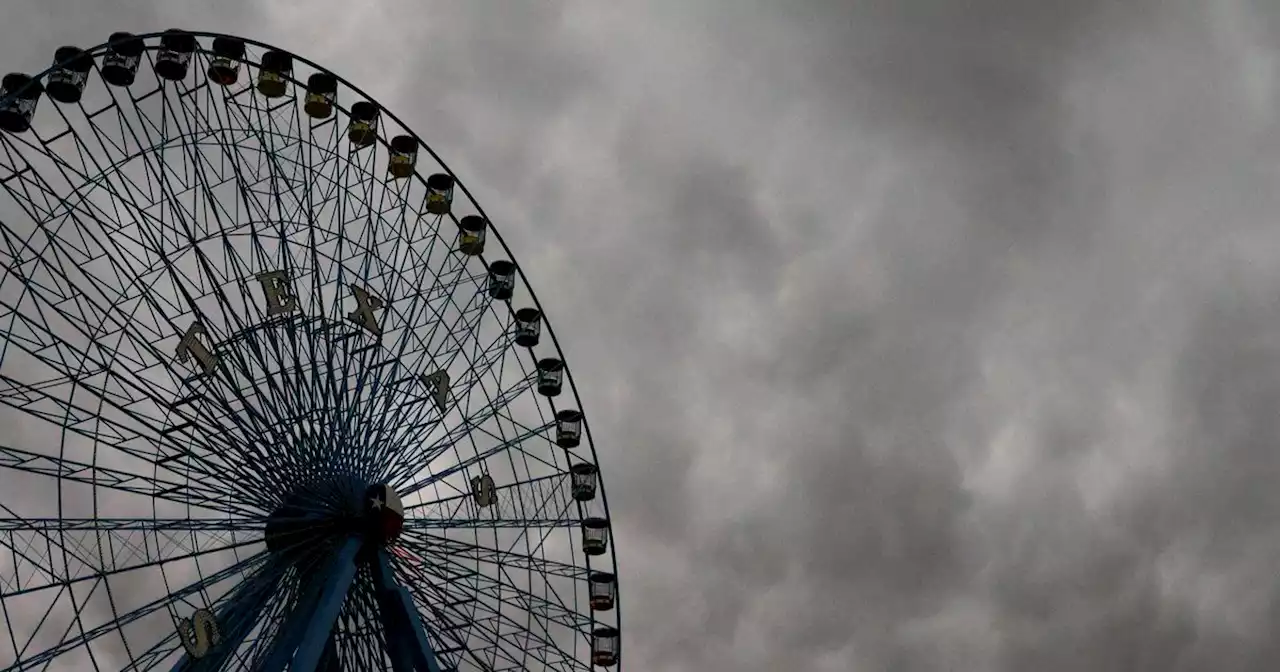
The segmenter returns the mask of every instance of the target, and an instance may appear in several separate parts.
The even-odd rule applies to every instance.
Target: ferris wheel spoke
[[[0,579],[0,599],[7,599],[54,588],[60,588],[221,553],[225,551],[249,547],[261,543],[260,535],[238,534],[234,531],[180,530],[161,529],[143,530],[110,529],[98,530],[89,527],[67,530],[40,520],[6,518],[0,520],[4,527],[0,534],[0,545],[8,549],[15,572],[13,581]]]
[[[418,318],[426,319],[430,316],[417,312],[418,305],[426,305],[433,315],[439,315],[438,309],[430,307],[430,298],[409,297],[412,301],[411,311],[406,317],[406,324],[396,329],[397,335],[401,335],[399,350],[391,354],[384,362],[393,366],[380,366],[376,367],[385,379],[399,375],[402,370],[406,369],[424,372],[447,370],[453,361],[453,355],[461,349],[460,345],[456,347],[451,346],[442,352],[436,352],[429,346],[433,338],[413,336],[411,332],[419,326],[415,323]],[[482,317],[487,307],[482,305],[471,308],[471,313],[476,314],[476,322]],[[457,383],[462,381],[451,381],[449,386],[451,393]]]
[[[114,182],[120,179],[90,152],[79,135],[74,135],[81,156],[86,158],[83,168],[76,168],[51,149],[44,139],[39,139],[45,150],[41,157],[48,160],[58,169],[60,178],[70,183],[72,177],[91,185],[95,188],[104,188],[114,198],[113,205],[126,204],[131,212],[142,222],[146,221],[147,210],[155,204],[141,205],[132,183],[122,182],[123,190],[113,188]],[[57,189],[40,173],[33,171],[32,183],[38,185],[38,190],[47,200],[51,197],[58,198],[58,208],[66,210],[66,219],[53,209],[39,212],[45,216],[34,221],[60,221],[77,227],[76,234],[86,242],[96,241],[95,229],[84,225],[86,219],[109,232],[120,233],[126,230],[118,209],[114,217],[87,197],[88,193],[75,194],[70,198],[62,198]],[[25,205],[31,215],[40,210],[40,206],[27,190],[19,191],[9,188],[9,194]],[[144,241],[132,240],[144,251],[163,251],[159,236],[153,236]],[[137,258],[131,249],[116,249],[127,258]],[[136,158],[146,154],[138,153],[121,159]],[[92,168],[98,175],[88,174]],[[141,234],[146,228],[137,227]],[[102,139],[101,133],[96,133],[96,137]],[[101,250],[109,249],[100,245]],[[102,142],[104,148],[109,143]],[[90,210],[77,210],[86,207]]]
[[[386,437],[376,458],[380,473],[397,476],[392,462],[416,462],[425,458],[409,447],[422,445],[425,438],[433,432],[449,413],[459,411],[458,400],[466,398],[467,393],[482,374],[467,374],[455,384],[463,390],[460,394],[453,381],[449,381],[450,395],[442,405],[435,389],[424,389],[420,395],[400,402],[394,410],[390,409],[383,413],[381,420],[373,423],[375,435]],[[507,345],[499,340],[489,347],[489,352],[505,349]],[[447,371],[453,361],[450,357],[438,370]],[[474,367],[484,362],[473,362]]]
[[[484,298],[480,277],[468,274],[468,268],[464,260],[451,261],[451,267],[441,269],[435,273],[431,284],[424,295],[420,289],[415,289],[412,295],[430,311],[430,323],[421,339],[422,343],[432,343],[443,328],[454,345],[462,346],[457,325],[465,321],[472,312],[479,312],[478,320],[491,306]],[[466,303],[459,306],[456,297],[459,292],[465,292],[468,287],[474,289],[466,297]],[[451,309],[456,313],[452,323],[447,323],[445,315]],[[421,259],[424,272],[430,258]],[[487,278],[487,272],[482,276]]]
[[[435,576],[434,580],[444,585],[452,585],[461,581],[468,581],[476,588],[487,586],[494,588],[499,596],[508,593],[521,596],[527,612],[544,612],[560,615],[571,610],[560,597],[559,593],[551,583],[545,584],[546,591],[560,602],[554,603],[543,597],[535,595],[519,587],[520,583],[510,574],[513,568],[527,573],[531,571],[526,563],[507,565],[500,562],[473,566],[463,562],[463,558],[444,552],[439,548],[417,540],[405,544],[406,553],[400,555],[418,573],[426,572]],[[541,549],[531,549],[529,554],[513,554],[533,560],[544,560],[531,555]],[[488,564],[487,571],[480,571]]]
[[[56,308],[61,319],[70,321],[74,329],[77,324],[91,325],[91,314],[100,326],[91,329],[86,326],[78,328],[86,342],[93,342],[108,334],[128,337],[135,352],[151,354],[153,361],[163,362],[168,358],[155,350],[154,341],[164,336],[156,332],[148,337],[137,333],[133,330],[140,325],[135,321],[121,323],[111,310],[92,299],[95,290],[85,291],[86,287],[79,287],[73,292],[67,289],[53,295],[51,290],[42,290],[45,303]],[[59,362],[41,356],[44,351],[70,352],[82,361],[93,361],[86,349],[73,347],[64,339],[58,338],[50,327],[36,323],[29,316],[31,310],[12,305],[10,312],[16,323],[25,327],[30,346],[24,346],[22,341],[18,341],[19,346],[55,369],[59,369]],[[127,391],[141,392],[159,407],[164,407],[166,400],[147,394],[149,386],[132,384],[121,376],[121,372],[112,370],[103,364],[95,362],[94,370],[107,374],[126,386],[125,390],[117,391],[117,397]],[[109,286],[113,279],[94,277],[88,270],[80,269],[90,281],[87,287],[94,288]],[[151,368],[150,362],[139,360],[131,368],[140,372]],[[102,327],[110,320],[117,321],[112,332],[102,332]],[[82,314],[77,316],[62,309],[62,305],[75,308]],[[145,303],[152,298],[143,293],[136,299]],[[23,332],[14,333],[11,328],[10,339],[21,338]],[[123,396],[125,402],[136,404],[139,400]],[[10,253],[16,259],[21,259],[21,251],[15,251]],[[5,230],[10,249],[16,246]],[[113,255],[98,253],[110,260]],[[47,263],[44,257],[36,257],[42,262]]]
[[[542,551],[554,528],[559,527],[582,527],[588,521],[578,516],[574,520],[575,525],[526,525],[518,529],[517,533],[506,546],[505,552],[513,552],[522,545],[531,555]],[[558,521],[564,521],[570,518],[570,509],[580,513],[583,509],[584,502],[576,497],[569,499],[556,498],[555,490],[543,494],[550,495],[542,500],[544,507],[548,504],[552,504],[552,510]],[[575,482],[571,471],[570,482],[570,492],[577,485],[582,485]],[[533,517],[545,509],[526,514]],[[536,533],[537,539],[532,538]],[[532,496],[536,493],[527,493]],[[594,492],[590,493],[594,498]]]
[[[389,218],[383,218],[381,225],[396,233],[390,238],[395,242],[390,250],[381,254],[385,266],[396,270],[388,281],[386,291],[389,296],[408,296],[413,298],[415,311],[424,305],[430,310],[430,305],[424,300],[431,295],[449,295],[448,287],[441,287],[438,281],[441,274],[430,272],[430,261],[440,239],[434,233],[421,242],[425,243],[422,249],[414,249],[414,231],[422,213],[415,212],[407,197],[408,183],[402,191],[396,194],[395,213]],[[453,286],[457,287],[463,277],[467,276],[465,264],[459,264],[462,268],[456,270]],[[429,286],[424,286],[423,278],[427,275],[435,275],[435,281]],[[405,318],[406,323],[414,323],[413,313]],[[402,343],[402,347],[410,342],[406,338]]]
[[[329,213],[337,230],[326,230],[327,240],[316,240],[320,227],[314,225],[308,229],[310,262],[308,272],[314,284],[323,276],[337,274],[338,282],[358,286],[346,277],[349,263],[364,254],[368,244],[358,237],[348,250],[347,228],[353,216],[343,210],[344,201],[338,200],[335,204],[335,210]],[[341,356],[340,364],[337,357],[338,349],[327,350],[328,373],[313,382],[319,383],[312,388],[313,403],[335,409],[349,409],[353,401],[353,391],[360,389],[360,384],[347,384],[343,381],[353,380],[351,367],[354,359],[363,361],[363,357]],[[313,301],[316,307],[328,312],[335,325],[346,324],[354,328],[343,336],[341,348],[348,348],[348,338],[365,338],[359,325],[350,325],[350,317],[342,312],[341,305],[336,301],[327,305]],[[353,440],[350,410],[335,414],[330,420],[348,441]],[[333,185],[341,185],[347,162],[337,158],[333,163],[335,174],[332,179]],[[309,217],[313,222],[321,213],[313,210]],[[368,349],[364,346],[351,346],[358,352]],[[363,468],[359,465],[347,462],[346,467]],[[333,248],[333,252],[320,252],[322,248]],[[316,297],[323,292],[317,290]]]
[[[408,484],[399,487],[398,491],[406,495],[418,492],[423,489],[444,481],[455,474],[463,472],[493,457],[512,450],[521,450],[521,446],[528,441],[545,440],[543,435],[554,426],[554,421],[541,427],[529,430],[506,441],[501,441],[483,451],[479,451],[472,455],[460,460],[446,468],[427,472]],[[466,433],[456,430],[436,444],[426,453],[434,459],[455,445],[447,439],[455,436],[458,441],[465,437]],[[468,427],[480,432],[486,432],[478,422]],[[430,460],[419,460],[416,465],[431,464]],[[418,476],[418,473],[410,473],[405,476]]]
[[[502,518],[496,517],[490,518],[482,517],[466,518],[468,517],[436,520],[428,519],[422,519],[411,521],[406,521],[405,528],[415,530],[470,529],[537,528],[575,528],[580,527],[580,520],[567,517],[555,518],[524,518],[520,517]]]
[[[498,414],[506,409],[507,405],[521,394],[529,390],[537,380],[536,372],[524,371],[518,378],[514,378],[507,389],[500,390],[492,397],[483,382],[502,366],[511,350],[509,335],[504,333],[491,345],[471,358],[467,374],[459,381],[455,393],[455,403],[463,414],[478,418],[487,418]],[[470,402],[478,390],[484,398],[480,411],[469,411]]]
[[[49,391],[66,389],[100,391],[99,400],[108,396],[107,385],[96,386],[83,379],[66,382],[55,380],[33,385],[0,374],[0,403],[47,422],[61,424],[66,432],[89,439],[100,449],[117,451],[119,455],[147,462],[175,473],[168,463],[191,452],[191,445],[175,444],[166,429],[159,429],[145,416],[128,408],[116,400],[104,401],[103,406],[119,411],[122,418],[134,422],[124,422],[64,399],[75,394],[55,395]],[[202,485],[168,483],[157,491],[193,495],[200,492],[206,493],[206,498],[221,499],[233,497],[252,500],[255,493],[242,486],[242,482],[228,481],[218,477],[229,469],[234,469],[235,465],[225,452],[217,453],[209,449],[205,454],[217,454],[219,459],[212,464],[188,463],[187,477],[194,475],[204,482],[223,483],[226,489],[209,488]],[[0,466],[28,470],[44,461],[56,458],[0,446]],[[180,501],[199,501],[199,496]],[[159,452],[166,447],[170,452]]]
[[[225,219],[235,220],[234,214],[211,206],[217,203],[212,187],[223,180],[210,180],[208,174],[213,167],[208,157],[185,142],[181,149],[182,164],[190,167],[184,183],[172,185],[173,180],[181,179],[165,167],[176,162],[156,161],[155,172],[162,177],[161,186],[170,205],[171,220],[181,220],[182,227],[194,239],[199,220],[217,225],[216,235],[222,238],[225,266],[220,269],[205,250],[198,246],[192,248],[201,277],[209,279],[206,284],[213,291],[206,291],[204,296],[213,299],[225,322],[241,333],[250,328],[250,318],[261,319],[268,316],[261,312],[249,317],[237,309],[240,297],[226,294],[225,288],[236,284],[235,279],[250,275],[250,263],[228,238],[230,231],[221,222]],[[225,144],[219,144],[238,183],[245,184],[245,165],[241,154],[227,151]],[[193,211],[177,201],[176,197],[185,188],[204,195],[200,200],[204,216],[200,217]],[[272,254],[264,247],[258,227],[250,226],[248,238],[251,244],[250,253],[262,262]],[[246,207],[266,219],[272,204],[263,206],[257,198],[252,198],[246,188],[240,188],[238,195]],[[199,123],[199,119],[193,119],[187,106],[180,106],[171,116],[177,121],[185,121],[189,127]],[[269,368],[272,364],[266,360],[269,353],[261,349],[250,348],[256,364]],[[281,400],[280,393],[268,378],[266,382],[275,402]],[[289,258],[281,246],[276,253],[278,263],[286,262]],[[283,364],[289,358],[283,356],[276,342],[275,358]],[[237,352],[242,369],[248,367],[243,354]],[[282,177],[273,172],[267,179],[275,180]],[[175,277],[175,285],[182,285]],[[256,419],[252,413],[247,419]],[[251,424],[248,428],[259,429]]]
[[[455,474],[459,474],[479,465],[500,454],[514,451],[526,455],[531,453],[524,444],[545,445],[549,444],[544,434],[555,424],[550,422],[540,428],[526,429],[509,417],[495,413],[494,417],[500,417],[525,431],[508,439],[493,433],[480,422],[468,426],[472,433],[483,434],[495,442],[483,451],[475,446],[475,439],[471,438],[472,447],[477,449],[469,456],[463,457],[457,442],[445,444],[431,453],[431,461],[419,462],[428,465],[451,447],[457,453],[458,461],[447,467],[431,470],[414,483],[406,486],[406,492],[413,493],[432,485],[443,483]],[[550,468],[558,468],[554,463],[532,454],[535,461]]]
[[[499,600],[496,605],[487,600],[477,600],[469,603],[472,609],[460,617],[445,619],[434,629],[445,630],[482,631],[487,640],[484,647],[467,646],[472,655],[489,655],[487,663],[495,669],[528,669],[527,657],[532,653],[544,666],[551,661],[541,656],[550,652],[559,653],[558,659],[573,658],[558,647],[544,628],[534,629],[516,620],[501,607],[510,604]],[[458,610],[457,595],[453,595],[434,577],[424,575],[419,582],[413,582],[415,602],[442,616],[447,609]],[[433,607],[433,603],[446,605],[445,609]]]
[[[250,519],[197,518],[151,519],[127,518],[10,518],[0,517],[0,532],[24,531],[31,532],[131,532],[226,532],[231,533],[262,532],[266,522],[266,518]]]
[[[536,618],[579,632],[592,622],[592,617],[566,605],[555,590],[548,589],[548,593],[555,597],[555,601],[524,588],[508,576],[505,581],[485,572],[479,572],[449,556],[436,553],[426,544],[414,544],[405,547],[406,552],[397,555],[398,566],[418,580],[440,585],[451,585],[461,578],[477,591],[473,596],[460,600],[469,604],[472,600],[484,598],[494,603],[513,601],[524,611]],[[411,592],[416,589],[416,583],[406,582]],[[500,574],[506,575],[505,568]]]
[[[327,310],[323,304],[326,254],[322,252],[320,236],[327,231],[319,225],[327,211],[331,216],[341,202],[338,175],[343,164],[333,151],[324,152],[321,162],[322,169],[317,171],[309,161],[304,204],[299,198],[304,225],[305,246],[290,255],[291,265],[302,281],[310,283],[306,309],[323,313]],[[310,384],[301,396],[317,406],[327,408],[331,400],[329,379],[314,375],[310,380]],[[319,201],[314,201],[312,184],[323,181],[327,176],[329,184],[327,191]],[[309,160],[316,149],[316,145],[307,145],[307,151],[302,153],[304,160]],[[332,350],[328,350],[329,355],[325,361],[332,364]]]
[[[273,190],[268,194],[273,198],[265,205],[255,195],[254,186],[263,182],[285,182],[291,186],[299,181],[286,177],[279,161],[271,161],[272,168],[265,176],[257,173],[254,166],[247,162],[243,152],[232,150],[232,146],[226,142],[214,143],[225,167],[217,180],[208,179],[208,174],[220,172],[213,160],[207,153],[197,150],[193,143],[187,143],[188,153],[187,158],[200,183],[193,187],[205,196],[200,202],[205,216],[196,220],[217,224],[219,233],[226,235],[228,231],[221,221],[238,221],[237,213],[214,196],[214,188],[231,182],[241,187],[236,190],[237,205],[243,204],[250,217],[251,232],[256,235],[258,229],[252,222],[277,222],[276,231],[282,240],[289,214],[283,210],[282,195],[292,195],[292,188],[283,191]],[[215,105],[209,110],[191,109],[187,106],[180,106],[189,127],[182,135],[187,138],[199,137],[201,127],[218,128],[213,134],[221,136],[253,135],[263,139],[249,127],[231,128],[228,124],[234,115],[221,118]],[[255,254],[262,255],[270,254],[255,237],[253,241]],[[277,251],[277,263],[287,262],[289,258],[281,246]],[[259,156],[266,152],[254,152]]]
[[[233,172],[239,186],[237,204],[243,204],[252,217],[251,221],[276,222],[274,233],[281,242],[287,237],[286,223],[302,213],[305,202],[299,198],[293,210],[285,210],[285,196],[295,197],[295,187],[310,188],[306,178],[290,178],[285,168],[291,161],[282,159],[280,154],[285,148],[273,145],[279,131],[264,133],[254,127],[244,115],[227,114],[224,118],[216,104],[209,104],[206,109],[181,107],[190,129],[184,132],[189,136],[196,134],[199,128],[209,126],[220,128],[222,134],[245,134],[254,136],[267,150],[252,152],[269,165],[266,175],[260,173],[245,159],[244,152],[233,150],[234,145],[225,142],[217,143],[216,150]],[[285,244],[278,246],[274,254],[263,245],[257,224],[250,224],[250,237],[254,255],[259,262],[271,261],[287,272],[292,259]],[[202,185],[207,197],[201,203],[206,209],[206,221],[212,216],[218,220],[238,221],[238,217],[216,198],[209,187],[215,183],[203,178]],[[189,159],[201,177],[216,169],[209,154],[192,150]],[[287,189],[271,189],[265,194],[270,200],[265,204],[254,196],[254,186],[264,182],[287,185]],[[208,98],[212,97],[211,89],[202,86],[199,90]],[[237,119],[243,123],[233,129],[229,124]],[[220,224],[220,231],[225,236],[229,231]],[[233,105],[227,109],[240,111],[240,105]],[[237,249],[229,247],[228,254],[236,254]]]
[[[92,561],[87,559],[86,548],[66,549],[61,542],[61,538],[56,539],[51,535],[41,532],[25,535],[10,533],[0,535],[0,544],[9,550],[9,560],[13,568],[13,581],[0,579],[0,602],[7,598],[52,587],[68,588],[71,582],[57,571],[57,559],[69,567],[92,567]],[[37,576],[43,577],[44,583],[35,583],[31,581]],[[55,546],[60,552],[61,558],[55,557]],[[88,578],[99,578],[98,574]]]
[[[468,360],[475,370],[469,372],[477,381],[491,371],[493,366],[500,363],[501,359],[493,360],[486,358],[494,353],[505,356],[513,344],[508,328],[510,324],[504,324],[503,328],[487,347],[482,347],[479,339],[469,336],[470,333],[479,333],[481,320],[489,314],[499,314],[493,302],[484,290],[477,288],[476,292],[469,297],[465,305],[457,305],[454,292],[450,294],[447,299],[457,314],[447,331],[452,342],[448,345],[446,365],[460,358]],[[474,350],[468,355],[466,351],[469,342]],[[444,324],[444,319],[441,315],[436,324]]]
[[[161,599],[150,602],[135,610],[96,627],[84,631],[79,635],[65,639],[55,646],[24,658],[20,656],[11,669],[15,672],[43,667],[51,663],[54,659],[85,646],[101,637],[115,633],[125,626],[166,609],[221,582],[248,572],[265,561],[265,552],[245,559],[178,590]]]
[[[273,466],[281,472],[288,473],[297,467],[290,454],[267,450],[258,438],[264,436],[278,440],[286,438],[278,432],[279,416],[288,410],[283,408],[277,413],[265,413],[260,409],[271,408],[255,391],[252,395],[244,392],[244,386],[228,379],[224,371],[208,388],[189,397],[201,411],[201,416],[187,421],[186,426],[201,432],[205,438],[216,445],[198,457],[203,460],[215,457],[242,470],[241,476],[259,488],[269,487],[269,482],[260,481],[262,470],[251,465],[265,463]],[[282,393],[267,377],[266,381],[267,397],[279,397]],[[286,363],[271,368],[277,370],[290,368]],[[241,359],[242,368],[253,369],[251,365]]]
[[[481,321],[493,312],[492,305],[480,301],[458,308],[457,322],[448,330],[448,338],[441,351],[432,353],[430,357],[442,369],[447,370],[460,359],[466,360],[468,366],[463,377],[451,384],[452,405],[457,406],[461,400],[469,397],[471,389],[490,373],[506,354],[511,347],[510,335],[505,330],[483,347],[478,339],[466,337],[460,334],[478,333]],[[467,340],[474,341],[475,352],[466,355]],[[437,323],[442,323],[444,318],[440,317]],[[481,295],[477,292],[472,301]]]
[[[268,494],[277,483],[277,479],[261,473],[263,465],[289,474],[292,462],[284,462],[273,454],[271,447],[286,438],[278,420],[257,431],[248,430],[237,419],[245,413],[244,406],[223,398],[216,392],[193,394],[188,407],[197,409],[190,415],[182,418],[170,431],[181,434],[188,442],[181,450],[167,453],[157,461],[171,470],[182,467],[200,473],[213,480],[233,483],[242,500],[264,506],[269,502]]]
[[[207,321],[207,312],[198,307],[199,299],[212,299],[212,308],[218,309],[225,324],[236,334],[250,329],[250,321],[232,304],[240,298],[227,295],[226,286],[239,287],[238,279],[248,274],[248,264],[241,260],[228,239],[225,228],[219,227],[225,253],[223,257],[228,266],[220,269],[210,258],[208,253],[198,245],[192,245],[192,255],[200,277],[207,279],[200,288],[201,295],[197,296],[190,293],[175,267],[169,265],[168,272],[174,285],[194,311],[200,324],[207,329],[212,327]],[[242,433],[252,435],[263,431],[265,419],[251,409],[255,409],[240,386],[232,384],[223,387],[223,393],[228,393],[249,412],[229,414],[226,419],[234,422]],[[195,242],[194,225],[195,215],[177,202],[167,176],[161,183],[170,205],[170,224],[178,224],[175,220],[181,220],[181,226]],[[233,349],[231,357],[241,370],[252,370],[254,364],[270,369],[270,364],[261,348],[253,347],[258,343],[250,341],[249,353]],[[197,156],[183,156],[191,160],[194,167],[193,172],[201,182],[196,188],[208,194],[209,189]],[[281,460],[279,455],[262,457],[274,462]],[[216,214],[212,219],[217,222]],[[194,150],[186,149],[193,154]]]
[[[478,288],[486,274],[470,275],[464,258],[442,250],[444,267],[432,263],[443,240],[439,230],[439,217],[425,232],[425,240],[414,240],[413,230],[426,213],[411,216],[409,201],[401,195],[390,211],[380,205],[378,209],[380,225],[392,230],[399,228],[403,234],[392,237],[389,249],[378,256],[386,266],[397,269],[387,286],[388,296],[401,296],[400,287],[405,287],[403,298],[412,301],[413,312],[401,316],[407,324],[416,324],[416,315],[422,307],[431,312],[432,321],[421,325],[426,331],[417,337],[423,342],[430,343],[445,324],[443,311],[450,305],[461,312],[466,312],[453,303],[453,297],[458,289],[469,284]],[[384,199],[392,192],[388,187],[380,190]]]
[[[442,455],[457,443],[469,437],[473,431],[483,432],[500,441],[498,446],[490,449],[487,454],[491,455],[511,447],[519,446],[521,442],[552,426],[551,422],[539,430],[531,430],[518,437],[505,441],[484,429],[484,422],[498,415],[511,403],[534,385],[535,378],[527,378],[498,397],[493,404],[477,414],[464,418],[442,438],[422,450],[405,455],[402,464],[426,465]],[[442,473],[430,474],[423,479],[404,487],[403,494],[409,494],[440,480],[449,474]],[[392,477],[396,479],[415,476],[411,468],[392,472]],[[460,462],[447,473],[453,473],[462,469]],[[478,456],[467,463],[474,464],[484,460]]]
[[[391,353],[388,361],[399,362],[413,359],[421,363],[416,366],[430,365],[433,370],[448,370],[453,358],[450,350],[440,353],[431,351],[430,344],[435,339],[435,329],[444,322],[444,308],[433,305],[438,301],[448,302],[454,288],[463,283],[459,278],[453,284],[445,287],[434,286],[424,291],[418,290],[406,297],[410,304],[409,310],[400,314],[405,324],[398,329],[407,337],[399,338],[399,350]],[[461,313],[460,319],[475,314],[475,322],[467,326],[474,327],[490,307],[486,303],[469,307]],[[374,424],[380,431],[385,429],[385,415],[381,421],[371,417],[371,412],[384,410],[376,405],[365,405],[366,411],[360,419]],[[376,367],[373,385],[377,385],[392,376],[398,375],[397,367]],[[427,334],[420,336],[411,336],[418,326],[427,328]],[[472,283],[476,282],[476,276],[468,276]],[[461,351],[460,342],[455,351]]]
[[[138,404],[147,401],[153,408],[162,408],[172,401],[157,398],[150,384],[121,375],[120,367],[111,367],[107,361],[99,361],[88,349],[73,346],[66,340],[57,336],[46,320],[35,321],[44,311],[22,310],[15,306],[9,310],[12,321],[7,340],[27,352],[54,371],[66,371],[71,368],[65,363],[68,355],[80,361],[79,371],[63,373],[64,378],[53,378],[36,387],[4,376],[5,389],[0,389],[0,403],[4,403],[54,422],[66,422],[68,416],[39,411],[39,403],[57,406],[66,414],[72,414],[70,430],[84,433],[83,425],[91,423],[100,427],[106,422],[128,433],[129,438],[137,437],[139,431],[157,437],[161,444],[166,443],[162,420],[145,415]],[[63,390],[69,385],[76,389],[83,389],[104,402],[123,417],[141,426],[122,427],[119,423],[88,409],[81,409],[46,390]],[[196,470],[208,476],[225,471],[228,466],[224,464]],[[148,364],[139,361],[134,370],[145,370]],[[139,458],[138,452],[119,446],[125,452]],[[92,342],[92,333],[85,332],[86,341]],[[58,354],[57,359],[45,353]],[[155,348],[149,342],[145,347]],[[104,316],[110,311],[101,310]],[[92,380],[102,380],[95,385]]]
[[[557,473],[492,488],[493,506],[501,510],[523,510],[523,501],[547,500],[568,501],[570,481],[568,474]],[[482,496],[474,491],[467,493],[450,496],[405,507],[406,521],[421,519],[427,520],[451,518],[464,511],[472,512],[479,508],[486,508],[478,503]]]
[[[342,423],[353,434],[357,433],[355,428],[360,428],[361,447],[365,453],[363,459],[366,464],[362,470],[373,478],[381,468],[381,460],[376,455],[380,442],[385,449],[390,443],[382,443],[377,435],[379,429],[368,422],[368,409],[376,407],[380,401],[391,403],[378,398],[381,391],[393,394],[397,391],[394,385],[389,385],[388,378],[397,372],[382,366],[371,366],[367,358],[371,355],[387,358],[382,362],[393,361],[378,345],[376,341],[366,346],[368,354],[362,353],[360,357],[347,358],[344,374],[352,381],[351,385],[340,388],[339,405],[344,409]],[[396,297],[389,297],[387,301],[396,302]],[[381,338],[386,339],[388,335],[384,332]]]
[[[568,473],[560,473],[493,488],[491,501],[484,492],[459,495],[429,503],[406,507],[404,528],[418,530],[463,528],[523,528],[578,527],[582,523],[579,518],[569,515],[571,509],[576,509],[570,491],[572,482]],[[482,499],[491,503],[481,506]]]
[[[28,212],[43,215],[45,219],[33,221],[56,220],[60,211],[69,211],[79,199],[65,200],[63,191],[50,181],[50,176],[36,168],[27,157],[34,155],[56,168],[59,176],[69,184],[71,176],[83,181],[89,180],[88,167],[76,168],[61,153],[53,152],[48,141],[38,133],[33,133],[34,143],[24,139],[16,141],[10,136],[2,139],[10,177],[4,181],[4,188],[20,205],[24,204],[29,208]],[[83,147],[77,137],[77,150]]]
[[[234,515],[256,515],[253,509],[229,502],[227,493],[192,482],[182,483],[122,470],[108,468],[0,445],[0,467],[93,486],[115,491],[183,504]]]
[[[431,548],[431,553],[496,566],[502,566],[570,579],[584,579],[589,572],[587,568],[517,552],[486,547],[422,531],[409,530],[404,538],[421,545],[415,548]]]

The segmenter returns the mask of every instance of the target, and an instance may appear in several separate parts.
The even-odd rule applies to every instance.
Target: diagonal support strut
[[[404,587],[396,583],[385,549],[379,548],[373,561],[373,577],[378,588],[377,597],[380,615],[385,631],[395,672],[442,672],[433,650],[427,638],[423,625],[409,593]]]

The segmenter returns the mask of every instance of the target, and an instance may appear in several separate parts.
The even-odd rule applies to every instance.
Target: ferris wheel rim
[[[378,105],[379,115],[384,115],[418,140],[420,146],[455,182],[456,188],[465,196],[466,200],[487,223],[490,232],[504,253],[514,262],[516,257],[499,230],[467,185],[431,145],[390,108],[382,105],[365,90],[340,74],[297,52],[254,38],[220,32],[184,30],[194,38],[230,38],[261,49],[285,52],[297,62],[334,78],[337,83],[363,99]],[[532,304],[542,315],[545,334],[563,365],[564,377],[577,410],[582,413],[581,430],[593,464],[598,466],[600,462],[587,413],[583,412],[582,399],[570,366],[555,332],[554,326],[522,266],[515,262],[515,270]],[[607,497],[607,488],[602,477],[598,482],[600,502],[611,536],[616,542],[617,536]],[[49,74],[59,69],[59,63],[54,63],[33,74],[27,86],[10,93],[20,93],[47,80]],[[622,631],[621,591],[619,586],[615,595],[614,617],[610,629]],[[607,551],[610,561],[607,566],[614,577],[619,577],[616,543],[611,543]],[[108,41],[83,50],[90,57],[95,59],[108,49],[112,42]],[[167,30],[133,34],[134,38],[146,41],[163,37]],[[592,567],[592,556],[587,555],[581,560],[587,571],[600,571]],[[594,612],[590,612],[591,629],[600,626]],[[620,670],[622,640],[616,643]],[[159,45],[146,44],[145,51],[159,50]],[[197,52],[209,52],[207,48],[197,42]],[[301,85],[295,78],[289,77],[291,81]],[[245,63],[258,64],[245,58]],[[422,178],[415,168],[414,174]]]

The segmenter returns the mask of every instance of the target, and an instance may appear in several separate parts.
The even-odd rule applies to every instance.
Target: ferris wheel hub
[[[365,522],[364,532],[367,540],[379,544],[390,543],[398,538],[403,528],[404,509],[398,494],[392,486],[385,484],[375,484],[366,489],[364,500]]]
[[[264,529],[264,541],[269,552],[277,555],[295,552],[311,547],[331,536],[336,531],[338,520],[330,515],[318,514],[304,505],[305,498],[295,495],[288,498],[267,517]]]
[[[291,494],[267,517],[264,529],[264,541],[268,550],[274,554],[288,554],[331,543],[338,538],[356,535],[372,546],[383,546],[398,539],[403,529],[404,507],[396,490],[388,484],[373,484],[364,489],[361,506],[354,509],[347,503],[337,504],[317,498],[314,490],[308,489]]]

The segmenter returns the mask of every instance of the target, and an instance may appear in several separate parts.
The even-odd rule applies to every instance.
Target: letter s
[[[198,609],[190,619],[179,619],[177,630],[183,646],[191,657],[198,659],[207,655],[221,640],[221,635],[214,617],[212,613],[205,609]]]

